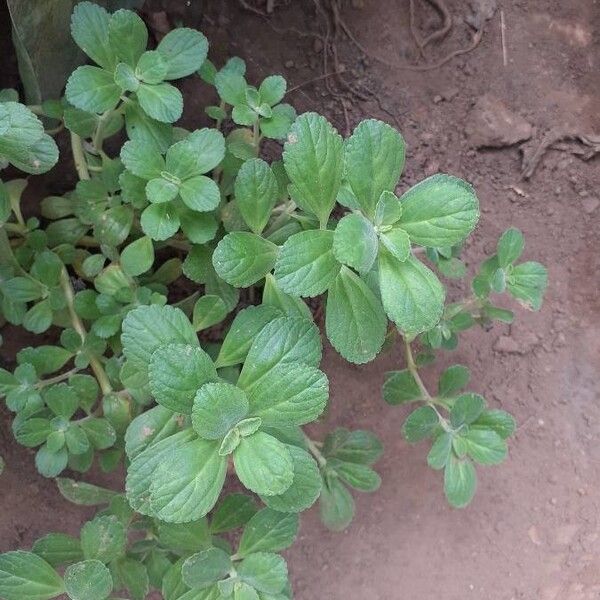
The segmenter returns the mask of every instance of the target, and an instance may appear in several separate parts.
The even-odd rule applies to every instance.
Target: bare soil
[[[401,367],[403,359],[396,350],[363,367],[348,365],[328,347],[323,366],[331,381],[331,411],[315,433],[336,425],[371,429],[382,437],[387,452],[377,466],[384,482],[377,494],[357,496],[357,516],[349,530],[337,535],[321,526],[315,507],[303,516],[300,538],[288,555],[297,600],[378,600],[389,599],[590,600],[600,598],[600,428],[600,170],[597,158],[584,162],[566,146],[546,152],[530,180],[522,181],[520,146],[472,149],[468,135],[471,108],[486,93],[532,125],[533,139],[524,145],[532,149],[547,130],[559,126],[589,134],[600,133],[600,46],[600,6],[596,0],[501,0],[477,48],[436,69],[420,72],[386,66],[376,56],[390,63],[407,64],[419,58],[409,30],[407,0],[356,0],[342,5],[341,17],[367,55],[342,34],[337,44],[339,66],[364,99],[352,94],[344,103],[329,92],[324,79],[304,84],[324,72],[319,38],[301,33],[319,32],[323,22],[315,12],[316,2],[274,2],[274,13],[264,19],[231,0],[224,2],[163,2],[169,16],[206,31],[215,60],[234,54],[247,60],[251,81],[277,71],[285,75],[291,86],[302,85],[289,96],[296,109],[324,111],[342,132],[370,115],[399,126],[408,143],[407,166],[402,188],[438,170],[462,177],[476,185],[482,206],[481,223],[464,252],[471,271],[483,254],[492,252],[498,235],[510,224],[522,229],[526,238],[526,257],[549,265],[550,284],[545,305],[538,314],[519,309],[513,326],[496,325],[491,331],[469,330],[456,351],[443,354],[436,365],[424,370],[425,381],[433,386],[441,369],[456,362],[471,366],[473,390],[484,394],[491,405],[514,413],[520,428],[510,446],[510,458],[500,467],[480,470],[479,492],[467,510],[452,510],[444,500],[440,475],[425,466],[426,447],[407,445],[399,434],[405,411],[386,406],[379,396],[385,371]],[[0,480],[0,550],[28,547],[35,538],[51,530],[75,533],[92,512],[66,504],[50,482],[35,473],[32,453],[14,444],[5,418],[0,451],[8,465]],[[485,3],[446,0],[454,22],[449,36],[425,49],[431,64],[471,43],[472,33],[463,18]],[[198,124],[208,93],[202,83],[185,82],[187,124]],[[423,36],[437,27],[440,19],[427,1],[417,0],[417,25]],[[504,13],[507,65],[503,64],[500,10]],[[118,477],[93,473],[91,481],[114,483]],[[468,292],[466,287],[451,285],[451,296],[458,299]],[[149,2],[149,12],[161,11],[161,1]],[[10,363],[7,347],[0,349],[2,360]]]

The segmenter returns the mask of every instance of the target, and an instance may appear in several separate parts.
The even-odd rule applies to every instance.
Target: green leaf
[[[380,240],[384,247],[397,259],[403,263],[410,255],[411,251],[410,239],[407,233],[402,229],[396,228],[384,233],[380,234]]]
[[[380,302],[365,282],[348,268],[343,267],[329,289],[327,301],[326,316],[326,326],[327,336],[336,350],[347,360],[354,363],[361,364],[372,360],[380,350],[383,344],[387,328],[387,320]]]
[[[311,366],[317,366],[321,358],[321,342],[319,332],[314,323],[305,319],[292,317],[280,317],[272,321],[264,327],[256,337],[249,351],[237,384],[243,389],[247,389],[254,385],[263,378],[267,378],[271,372],[279,363],[288,362],[296,362]]]
[[[269,220],[272,211],[279,197],[279,188],[277,180],[270,166],[261,159],[257,158],[245,162],[238,172],[235,182],[234,190],[236,202],[244,220],[255,234],[260,234]]]
[[[430,329],[439,321],[443,311],[445,292],[443,287],[437,278],[423,263],[411,256],[405,262],[401,262],[386,251],[379,254],[379,276],[382,300],[383,305],[388,316],[398,327],[401,331],[409,333],[416,333]]]
[[[450,414],[451,423],[455,429],[463,425],[469,425],[478,419],[485,407],[485,401],[483,397],[477,394],[469,393],[457,397],[452,407]]]
[[[77,68],[68,79],[65,91],[66,98],[72,105],[87,112],[102,113],[113,109],[117,106],[121,93],[121,88],[115,82],[113,75],[107,71],[93,66],[85,65]]]
[[[161,83],[165,79],[168,69],[168,65],[162,54],[156,51],[145,51],[140,57],[135,68],[135,75],[142,81],[149,84],[156,84]]]
[[[196,434],[190,427],[183,430],[179,427],[174,433],[164,428],[158,432],[157,436],[153,439],[153,430],[144,431],[146,421],[141,414],[132,424],[129,429],[138,421],[137,429],[141,429],[141,434],[145,433],[150,442],[142,451],[137,451],[134,455],[128,447],[128,454],[133,457],[127,471],[126,488],[126,495],[132,508],[142,514],[155,515],[151,507],[149,490],[159,467],[165,463],[165,459],[172,457],[176,450],[180,450],[188,443],[196,439]],[[131,449],[136,450],[135,444]],[[138,448],[142,443],[137,443]],[[157,407],[164,411],[163,407]]]
[[[463,180],[445,174],[439,174],[428,178],[414,186],[401,196],[402,215],[398,224],[408,233],[412,242],[423,246],[434,247],[451,247],[463,241],[474,228],[479,218],[479,204],[472,187]]]
[[[194,521],[206,515],[214,506],[222,489],[227,469],[227,460],[218,453],[219,443],[200,439],[195,439],[176,448],[158,467],[152,477],[150,488],[150,505],[156,517],[167,522],[185,522]]]
[[[435,410],[429,406],[421,406],[412,412],[408,417],[403,425],[402,432],[407,441],[413,443],[420,441],[432,435],[439,424],[439,418]]]
[[[285,95],[287,86],[286,80],[281,75],[271,75],[264,79],[262,83],[260,84],[258,92],[262,102],[266,102],[270,106],[274,106],[280,102]]]
[[[214,534],[222,533],[236,529],[246,524],[257,511],[256,505],[253,499],[245,494],[237,493],[233,493],[224,497],[215,509],[212,515],[210,526],[210,531]]]
[[[278,552],[291,546],[296,538],[299,526],[298,514],[278,512],[269,508],[265,508],[256,513],[248,522],[245,527],[238,548],[238,553],[242,558],[257,552]]]
[[[229,312],[225,302],[219,296],[213,295],[206,295],[199,298],[194,305],[192,323],[197,332],[210,327],[223,321]]]
[[[243,391],[236,386],[226,383],[207,383],[200,388],[195,396],[192,409],[192,422],[197,434],[206,439],[213,440],[222,439],[236,424],[248,414],[248,399]]]
[[[372,469],[365,465],[349,462],[333,460],[328,462],[328,466],[333,469],[344,482],[357,490],[365,492],[372,492],[378,490],[381,484],[381,477]]]
[[[196,159],[196,173],[207,173],[219,165],[225,156],[225,140],[221,132],[215,129],[207,128],[202,128],[193,132],[186,138],[186,142],[193,148],[193,153]]]
[[[275,277],[283,290],[289,294],[309,297],[321,294],[329,287],[339,272],[340,266],[333,254],[333,244],[334,236],[333,232],[325,230],[308,230],[290,236],[281,247],[275,266]]]
[[[287,577],[287,566],[284,559],[280,555],[264,552],[258,552],[248,556],[239,565],[237,569],[238,575],[243,581],[247,583],[259,592],[274,594],[281,592],[288,582]]]
[[[342,531],[348,526],[354,517],[355,507],[353,497],[346,487],[336,477],[329,477],[326,480],[321,493],[320,500],[320,514],[323,524],[329,529],[333,531]]]
[[[85,432],[89,440],[93,447],[99,450],[105,449],[113,446],[116,440],[116,433],[110,422],[104,418],[93,418],[82,422],[81,421],[80,426]]]
[[[451,452],[453,437],[449,432],[443,432],[437,436],[428,454],[427,459],[428,465],[432,468],[438,470],[444,468],[447,463]]]
[[[125,143],[121,149],[120,158],[127,169],[136,176],[148,180],[160,177],[162,172],[166,168],[164,159],[158,151],[153,147],[140,142],[131,140]]]
[[[397,371],[386,373],[386,379],[383,386],[383,398],[388,404],[397,405],[416,401],[422,399],[422,393],[418,385],[410,371],[406,370]]]
[[[328,458],[334,458],[342,461],[370,465],[374,463],[379,459],[383,452],[383,447],[377,436],[368,431],[360,430],[350,431],[343,428],[338,428],[326,437],[323,449],[323,454]]]
[[[185,551],[194,552],[211,545],[211,537],[206,518],[203,518],[194,522],[186,523],[160,523],[158,526],[158,538],[161,546],[177,552]]]
[[[204,589],[212,585],[227,575],[233,566],[229,555],[220,548],[212,547],[195,554],[186,559],[182,566],[182,576],[186,585],[194,589]]]
[[[396,223],[400,218],[402,214],[402,207],[397,196],[392,191],[383,191],[376,205],[374,223],[378,226],[390,226]]]
[[[276,308],[286,315],[305,319],[309,321],[313,319],[311,311],[305,303],[299,298],[285,293],[276,282],[275,277],[271,274],[266,274],[262,298],[263,304]]]
[[[273,269],[277,257],[278,247],[274,244],[254,234],[245,232],[235,232],[226,235],[219,243],[213,254],[213,265],[219,276],[232,285],[239,287],[248,287],[261,279]]]
[[[242,438],[233,455],[235,469],[238,477],[245,487],[258,494],[270,496],[283,493],[293,482],[293,464],[290,453],[285,445],[272,436],[262,432],[258,432],[250,436]]]
[[[68,478],[57,478],[56,481],[58,488],[62,496],[74,504],[86,506],[92,506],[104,504],[108,504],[117,494],[117,492],[84,482],[75,480]]]
[[[340,185],[344,163],[342,138],[325,118],[315,113],[305,113],[297,118],[291,129],[284,147],[283,157],[285,168],[291,182],[289,189],[292,199],[304,210],[317,216],[323,229],[333,208]]]
[[[137,101],[130,101],[125,106],[124,117],[125,115],[125,124],[128,137],[133,141],[143,144],[156,151],[164,153],[172,142],[173,138],[173,128],[170,124],[162,123],[148,117]]]
[[[159,241],[163,241],[174,235],[180,227],[180,219],[173,205],[169,203],[153,204],[149,206],[142,212],[141,219],[141,224],[143,232],[154,240]]]
[[[165,59],[168,65],[168,69],[166,78],[171,80],[181,78],[191,74],[196,71],[201,67],[207,56],[208,48],[208,42],[205,36],[199,31],[187,28],[178,28],[171,31],[165,35],[159,44],[157,50]]]
[[[114,67],[116,61],[114,52],[109,39],[109,29],[110,17],[106,10],[94,3],[85,1],[77,4],[73,10],[71,18],[71,34],[76,43],[94,62],[107,69]]]
[[[547,270],[542,264],[535,262],[526,262],[518,265],[513,268],[507,279],[507,288],[509,293],[518,300],[521,305],[528,309],[537,311],[541,308],[543,297],[547,286],[548,278]]]
[[[150,588],[148,572],[146,566],[138,561],[128,557],[124,557],[115,562],[112,566],[123,585],[128,590],[132,600],[145,600]]]
[[[444,474],[444,490],[448,501],[453,507],[458,508],[464,507],[470,503],[476,490],[477,482],[476,473],[471,461],[458,459],[453,455],[451,455],[445,467]]]
[[[489,429],[479,429],[477,428],[468,430],[464,437],[466,445],[466,451],[469,457],[479,464],[488,465],[495,465],[500,463],[507,457],[507,446],[505,440],[493,430]]]
[[[450,397],[468,384],[470,377],[470,372],[467,367],[460,365],[452,365],[444,370],[439,379],[438,386],[438,395],[444,397]]]
[[[86,434],[80,426],[76,424],[70,424],[68,429],[64,432],[66,445],[70,454],[75,455],[85,454],[90,448],[90,443]]]
[[[83,559],[81,545],[78,539],[62,533],[50,533],[39,539],[33,544],[32,551],[34,553],[54,567],[60,566],[65,564],[79,561]]]
[[[368,217],[373,218],[376,206],[382,192],[387,191],[393,192],[404,166],[405,146],[403,138],[394,128],[378,120],[371,119],[360,122],[345,145],[346,177],[363,211]]]
[[[133,11],[121,9],[111,15],[108,31],[108,40],[112,51],[116,53],[118,57],[132,67],[136,64],[138,60],[145,50],[148,42],[148,33],[143,20]]]
[[[149,237],[144,236],[127,245],[121,253],[120,261],[122,269],[127,275],[134,276],[140,275],[150,269],[154,261],[154,249],[152,241]]]
[[[500,268],[504,268],[511,264],[519,258],[523,251],[524,245],[524,240],[522,232],[515,228],[510,228],[503,233],[498,242],[497,247],[497,255]]]
[[[66,468],[68,460],[68,454],[66,448],[63,447],[54,452],[46,443],[40,448],[36,454],[35,461],[36,467],[39,473],[48,478],[57,476]]]
[[[137,97],[141,107],[148,115],[159,122],[168,123],[174,122],[181,117],[183,110],[183,98],[180,91],[172,85],[167,83],[162,83],[153,85],[142,83],[137,90]]]
[[[122,555],[125,551],[126,539],[126,530],[122,523],[114,516],[99,516],[93,520],[85,523],[81,530],[81,543],[83,554],[86,559],[94,559],[107,563]]]
[[[272,368],[268,377],[264,377],[244,387],[248,397],[250,415],[260,417],[266,426],[280,426],[303,425],[316,419],[323,411],[327,403],[329,388],[327,377],[320,370],[304,364],[284,363],[279,363]]]
[[[161,346],[171,343],[188,344],[194,346],[198,345],[197,335],[185,314],[179,309],[169,306],[162,306],[152,305],[138,307],[128,313],[123,322],[121,341],[123,345],[123,352],[128,361],[135,367],[145,372],[149,365],[152,354]]]
[[[232,119],[236,124],[241,125],[252,126],[258,120],[259,116],[253,109],[248,106],[244,104],[239,104],[233,107],[231,115]]]
[[[44,287],[38,282],[30,278],[22,277],[15,277],[0,282],[0,291],[11,300],[15,302],[28,302],[41,298],[44,292]]]
[[[214,83],[220,98],[225,102],[233,106],[239,105],[245,103],[245,94],[247,85],[242,73],[233,72],[223,69],[216,74]]]
[[[340,220],[335,230],[333,244],[333,252],[338,261],[356,269],[361,273],[365,273],[370,270],[377,256],[378,244],[377,235],[373,226],[366,218],[358,214],[348,214]]]
[[[508,413],[502,410],[485,410],[471,425],[471,429],[489,429],[495,431],[502,439],[506,439],[514,433],[516,426],[515,419]]]
[[[278,511],[287,513],[291,512],[296,513],[305,510],[314,504],[320,494],[322,486],[322,478],[318,466],[312,457],[305,450],[288,444],[288,450],[292,456],[294,476],[291,486],[281,494],[269,496],[261,496],[261,500],[270,508]]]
[[[69,566],[65,571],[64,577],[66,590],[69,597],[73,600],[89,600],[92,598],[99,600],[103,600],[108,597],[113,588],[113,582],[111,574],[108,568],[98,560],[87,560]]]
[[[273,107],[271,118],[260,118],[260,130],[263,136],[268,138],[281,140],[286,138],[293,123],[297,116],[295,109],[290,104],[280,104]]]
[[[47,562],[35,554],[24,551],[12,551],[0,554],[0,596],[6,600],[49,600],[64,592],[63,580]]]
[[[281,311],[274,307],[267,305],[261,305],[259,306],[250,306],[242,310],[237,314],[232,323],[223,342],[216,361],[216,365],[220,368],[237,364],[244,362],[250,348],[257,334],[270,322],[274,319],[282,315]]]
[[[192,345],[186,344],[172,343],[159,346],[152,354],[148,367],[150,390],[158,403],[174,412],[190,414],[197,390],[206,383],[210,381],[216,381],[218,377],[215,367],[210,358],[197,344]]]
[[[183,181],[179,189],[182,200],[190,209],[199,212],[205,212],[213,210],[219,205],[221,198],[218,186],[212,179],[202,175],[199,175]]]
[[[29,419],[14,425],[14,434],[17,441],[22,445],[28,447],[35,447],[44,443],[53,430],[49,420],[44,418],[34,418]]]

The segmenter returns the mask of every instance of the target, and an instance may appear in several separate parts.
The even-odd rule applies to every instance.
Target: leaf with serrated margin
[[[363,211],[368,217],[373,218],[375,213],[375,209],[382,192],[387,191],[393,192],[398,181],[404,165],[405,153],[405,143],[399,132],[389,125],[381,121],[370,119],[363,121],[357,126],[345,145],[346,177]]]
[[[215,367],[211,359],[198,345],[180,344],[166,344],[161,346],[152,354],[148,368],[150,390],[158,403],[174,412],[188,414],[192,412],[192,406],[197,390],[206,383],[210,381],[216,381],[218,377]]]
[[[256,513],[245,526],[238,548],[238,554],[243,557],[258,552],[278,552],[291,546],[296,538],[299,526],[298,514],[278,512],[269,508],[265,508]]]
[[[328,338],[336,350],[347,360],[357,364],[361,364],[372,360],[381,349],[385,338],[387,327],[387,319],[380,301],[362,279],[346,267],[342,267],[328,292],[326,312],[326,329]]]
[[[442,316],[445,294],[445,290],[433,272],[417,259],[412,256],[402,263],[386,251],[381,251],[379,257],[379,276],[382,300],[384,308],[388,316],[398,327],[401,331],[409,333],[417,333],[428,330],[436,324]]]
[[[341,181],[344,157],[342,138],[325,118],[315,113],[305,113],[298,117],[292,126],[285,144],[283,156],[285,168],[291,182],[289,189],[292,199],[304,210],[317,216],[322,226],[326,224],[334,205]]]
[[[297,233],[289,237],[282,246],[276,261],[274,275],[283,291],[290,294],[303,297],[317,296],[327,290],[338,273],[341,266],[333,254],[333,232],[326,230],[309,230]]]
[[[444,174],[438,174],[421,181],[404,193],[400,199],[402,206],[402,216],[397,224],[409,234],[411,242],[428,247],[451,247],[463,241],[474,228],[479,218],[479,203],[472,186],[463,180]]]

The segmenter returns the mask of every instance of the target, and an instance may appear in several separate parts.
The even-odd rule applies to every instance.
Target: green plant
[[[283,100],[287,82],[280,76],[267,77],[257,89],[246,82],[244,61],[232,59],[218,71],[207,58],[208,43],[200,32],[176,28],[153,50],[146,50],[148,34],[138,15],[122,9],[111,15],[98,6],[84,1],[73,10],[72,37],[96,64],[77,68],[68,81],[64,98],[31,108],[37,113],[61,122],[68,131],[79,181],[72,192],[43,199],[40,218],[23,219],[19,198],[27,182],[17,179],[0,185],[0,291],[3,319],[35,333],[63,329],[52,344],[21,349],[14,372],[0,370],[0,391],[14,415],[13,430],[18,443],[37,449],[36,466],[45,477],[55,477],[61,493],[74,503],[100,507],[97,516],[83,526],[79,539],[55,532],[38,540],[31,550],[0,554],[0,598],[46,600],[65,593],[74,600],[101,600],[122,589],[135,600],[158,588],[166,600],[190,599],[281,600],[291,597],[285,561],[278,553],[293,543],[298,527],[298,514],[319,501],[322,521],[335,531],[345,528],[354,516],[352,489],[372,493],[381,482],[373,467],[383,449],[374,433],[337,428],[318,442],[302,429],[320,417],[329,401],[328,377],[319,369],[322,351],[320,332],[303,298],[324,296],[326,336],[347,361],[365,364],[401,337],[407,368],[387,374],[382,396],[390,405],[417,403],[402,429],[409,443],[430,439],[429,466],[444,471],[444,491],[452,506],[468,505],[477,486],[474,464],[493,465],[503,461],[515,422],[507,412],[487,408],[484,397],[468,391],[469,370],[458,364],[443,371],[435,394],[426,389],[417,369],[432,361],[434,349],[455,349],[461,330],[495,320],[511,322],[514,314],[493,304],[491,294],[506,291],[529,309],[539,310],[547,278],[545,267],[531,262],[515,264],[524,249],[522,233],[511,228],[500,237],[496,254],[483,262],[464,301],[445,304],[445,289],[434,270],[446,277],[465,277],[459,249],[479,219],[478,201],[470,184],[445,174],[428,178],[397,197],[394,192],[403,168],[405,151],[403,137],[383,121],[364,120],[345,141],[325,118],[312,112],[298,116]],[[35,115],[5,90],[0,105],[0,154],[25,172],[45,172],[57,161],[56,147]],[[171,124],[182,114],[182,96],[169,81],[197,73],[217,90],[221,102],[205,110],[216,126],[190,132]],[[128,469],[124,494],[60,476],[65,469],[88,472],[94,460],[108,472],[124,461]],[[259,157],[263,138],[285,139],[282,158],[269,164]],[[248,493],[222,493],[227,476],[235,474]],[[103,147],[108,138],[113,149],[123,127],[129,139],[113,157]],[[423,351],[413,355],[417,340]]]

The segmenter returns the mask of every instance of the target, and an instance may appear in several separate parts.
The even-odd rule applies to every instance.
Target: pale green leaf
[[[196,30],[188,28],[178,28],[172,30],[163,37],[156,50],[164,57],[168,64],[167,79],[178,79],[191,74],[196,71],[201,67],[207,56],[208,48],[208,42],[205,36],[200,32]]]
[[[35,554],[24,551],[12,551],[0,554],[0,596],[5,600],[49,600],[58,596],[64,591],[63,581],[56,571],[44,560]]]
[[[403,138],[394,128],[378,120],[370,119],[361,122],[355,129],[345,145],[346,177],[362,209],[366,216],[373,218],[376,206],[383,191],[393,192],[402,171],[405,155],[405,146]]]
[[[383,398],[388,404],[397,405],[412,402],[422,398],[422,393],[412,374],[407,370],[403,370],[386,373],[386,379],[383,386]]]
[[[258,552],[278,552],[291,546],[296,538],[299,526],[298,514],[279,512],[270,508],[264,508],[254,515],[245,526],[238,548],[238,554],[243,557]]]
[[[218,377],[216,370],[209,356],[196,344],[169,343],[160,346],[152,353],[148,367],[150,390],[158,403],[174,412],[188,414],[192,413],[192,406],[197,390],[207,382],[216,381]]]
[[[86,560],[69,566],[65,571],[64,578],[66,591],[69,597],[73,600],[103,600],[108,597],[113,588],[113,582],[111,574],[108,568],[100,560]]]
[[[461,508],[469,504],[476,490],[477,483],[476,472],[471,462],[467,460],[461,460],[451,455],[445,467],[444,476],[444,490],[449,503],[456,508]]]
[[[423,246],[434,247],[450,247],[463,241],[474,228],[479,218],[479,202],[472,188],[466,181],[447,175],[439,174],[428,178],[415,185],[401,196],[402,216],[398,223],[409,235],[412,242]]]
[[[249,403],[246,394],[239,388],[228,383],[208,383],[202,386],[195,395],[192,410],[192,423],[198,435],[206,439],[213,440],[221,439],[242,419],[248,414]]]
[[[274,267],[278,251],[278,246],[254,234],[246,232],[234,232],[225,236],[219,243],[213,254],[213,265],[219,276],[232,285],[239,287],[248,287],[263,278]]]
[[[548,276],[547,269],[539,263],[535,262],[525,262],[514,267],[507,279],[507,288],[509,293],[518,300],[521,305],[531,310],[539,310],[542,304],[543,298],[548,282]]]
[[[373,226],[364,216],[357,214],[350,214],[343,217],[339,222],[335,230],[333,244],[333,252],[338,261],[351,267],[362,273],[369,272],[377,256],[378,246],[378,238]]]
[[[116,84],[112,74],[100,68],[88,65],[84,65],[77,68],[68,79],[65,91],[66,98],[75,107],[88,112],[101,113],[115,108],[121,95],[121,88]]]
[[[422,263],[414,257],[409,257],[405,262],[401,262],[387,252],[380,252],[379,259],[379,276],[382,300],[384,308],[388,316],[398,327],[402,332],[416,333],[430,329],[439,321],[443,311],[445,292],[443,287],[435,275]]]
[[[291,129],[284,147],[283,157],[285,168],[291,182],[289,189],[292,199],[303,209],[317,216],[321,226],[325,225],[333,208],[340,185],[343,169],[343,139],[325,118],[315,113],[305,113],[297,118]]]
[[[137,93],[137,97],[141,107],[150,117],[160,122],[167,123],[171,123],[177,120],[181,117],[183,110],[183,98],[180,91],[175,87],[167,83],[162,83],[154,85],[144,83],[139,86]],[[78,107],[86,109],[85,105]]]
[[[359,364],[367,362],[373,359],[381,349],[385,338],[387,327],[387,320],[380,302],[365,282],[347,267],[342,268],[328,291],[326,314],[326,329],[328,338],[337,351],[348,361]]]

